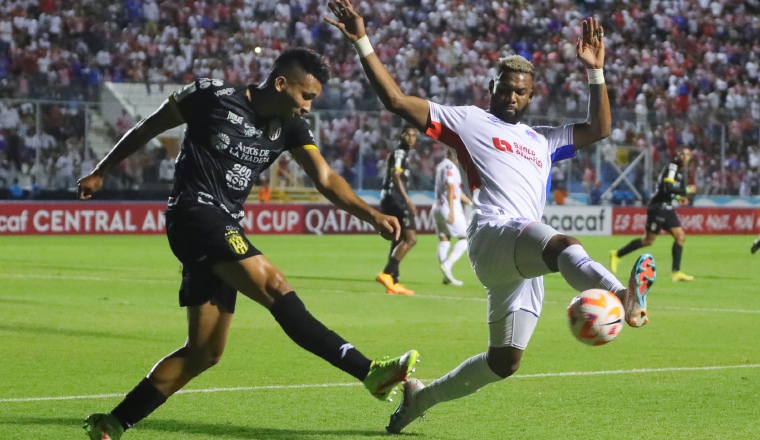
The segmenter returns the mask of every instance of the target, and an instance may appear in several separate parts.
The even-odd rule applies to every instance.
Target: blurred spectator
[[[20,186],[18,178],[14,178],[12,183],[9,189],[9,198],[19,200],[24,198],[24,189]]]

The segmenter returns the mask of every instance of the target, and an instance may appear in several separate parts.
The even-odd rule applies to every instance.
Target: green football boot
[[[85,419],[83,427],[91,440],[119,440],[124,432],[124,430],[120,423],[113,415],[109,414],[96,413],[89,416]]]
[[[385,358],[373,361],[368,374],[363,383],[373,396],[379,400],[387,400],[392,391],[402,382],[407,380],[410,374],[415,371],[415,364],[418,362],[419,354],[416,350],[411,350],[399,357],[391,359]]]

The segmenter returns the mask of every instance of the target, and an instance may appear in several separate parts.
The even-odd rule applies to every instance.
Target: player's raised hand
[[[376,212],[373,217],[374,221],[373,227],[381,234],[381,236],[387,240],[396,241],[400,239],[401,228],[397,218],[393,216],[386,215],[379,212]]]
[[[324,20],[329,23],[338,28],[346,38],[348,38],[352,43],[366,35],[363,18],[355,11],[349,0],[332,0],[328,2],[328,7],[335,16],[336,20],[330,17],[325,17]]]
[[[91,198],[93,194],[101,188],[103,184],[103,176],[94,173],[90,173],[90,174],[78,180],[77,184],[78,188],[78,198],[82,200],[86,200]]]
[[[588,18],[583,21],[582,28],[582,36],[578,40],[576,46],[576,54],[578,59],[583,63],[586,68],[593,69],[598,69],[603,68],[605,54],[604,39],[604,30],[596,18]]]

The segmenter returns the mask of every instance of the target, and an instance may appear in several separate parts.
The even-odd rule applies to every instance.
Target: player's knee
[[[506,378],[514,374],[519,369],[521,358],[521,351],[509,348],[490,348],[488,354],[487,359],[489,367],[496,375],[502,378]]]
[[[675,237],[675,239],[676,243],[681,246],[683,246],[685,242],[686,237],[685,234],[680,234]]]
[[[267,275],[266,288],[267,292],[271,294],[284,293],[288,292],[293,289],[291,289],[286,278],[283,273],[278,270],[273,268]]]
[[[643,246],[650,246],[654,243],[655,239],[654,237],[648,237],[648,236],[642,239],[641,240]]]
[[[404,240],[407,246],[410,248],[416,245],[417,241],[417,239],[416,235],[411,235],[407,237]]]
[[[514,374],[519,368],[520,364],[520,360],[510,360],[512,361],[498,362],[493,364],[489,364],[490,368],[495,374],[504,379]]]
[[[198,347],[200,348],[192,349],[188,358],[188,366],[192,375],[197,375],[210,368],[216,365],[220,362],[223,352],[223,350],[209,347]]]

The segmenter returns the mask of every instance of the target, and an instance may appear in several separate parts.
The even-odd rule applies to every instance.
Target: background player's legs
[[[644,237],[634,239],[624,246],[616,251],[614,250],[610,252],[610,269],[612,273],[616,273],[618,264],[620,258],[643,247],[651,246],[654,242],[659,232],[659,228],[657,232],[647,231]]]
[[[682,227],[681,226],[670,228],[669,233],[673,236],[674,240],[672,247],[672,274],[671,279],[674,281],[691,281],[695,278],[681,271],[681,262],[686,235]]]
[[[437,257],[440,264],[444,262],[448,256],[448,252],[451,246],[451,242],[449,238],[445,235],[439,234],[439,240],[437,248]]]
[[[392,244],[387,263],[383,272],[391,275],[395,283],[398,283],[400,271],[399,270],[399,264],[410,250],[415,246],[417,241],[416,236],[416,230],[408,228],[403,228],[400,240]]]

